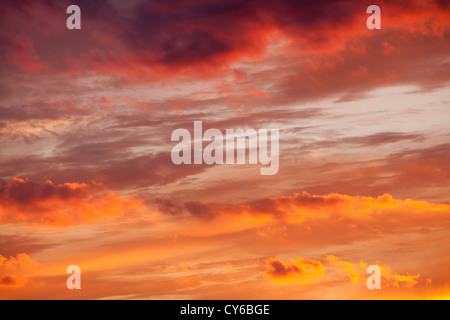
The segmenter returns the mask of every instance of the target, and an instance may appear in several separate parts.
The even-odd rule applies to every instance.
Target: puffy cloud
[[[290,263],[286,263],[281,260],[274,258],[267,259],[266,269],[264,274],[274,281],[292,284],[301,283],[306,283],[314,279],[325,277],[330,281],[330,267],[335,267],[340,272],[345,272],[353,283],[357,283],[362,281],[366,281],[369,276],[366,272],[368,264],[364,262],[360,262],[357,264],[342,260],[333,255],[327,255],[324,261],[305,259],[300,257],[296,259],[292,259]],[[400,274],[394,272],[384,264],[378,263],[381,271],[382,285],[395,288],[411,288],[419,282],[420,275]],[[431,279],[425,279],[425,283],[429,283]]]
[[[39,264],[26,254],[22,253],[16,255],[16,257],[11,256],[10,258],[6,258],[0,254],[0,286],[16,287],[20,287],[24,286],[27,282],[26,274],[36,268]]]
[[[273,280],[281,283],[285,282],[290,283],[306,283],[324,276],[324,270],[321,262],[313,260],[300,258],[290,260],[290,263],[286,263],[278,259],[274,258],[269,258],[267,261],[266,270],[264,274]]]
[[[0,185],[0,223],[11,223],[26,222],[39,225],[64,226],[90,222],[124,214],[130,211],[141,209],[144,203],[140,200],[131,198],[123,198],[118,194],[102,190],[101,186],[94,184],[90,185],[82,183],[66,183],[57,185],[50,181],[40,183],[25,179],[15,178]]]
[[[361,275],[361,270],[358,272],[354,269],[357,267],[353,264],[349,262],[343,261],[332,255],[328,255],[327,258],[328,262],[334,264],[339,268],[344,271],[347,272],[352,282],[356,282],[365,280]],[[363,268],[367,265],[363,263],[359,263],[361,268],[357,268],[359,269]]]

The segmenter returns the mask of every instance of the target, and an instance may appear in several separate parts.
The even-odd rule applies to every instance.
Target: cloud
[[[0,116],[3,121],[8,121],[15,122],[33,120],[50,120],[67,119],[71,117],[84,116],[90,115],[91,111],[87,109],[79,108],[80,101],[73,99],[60,100],[59,98],[51,98],[49,99],[39,98],[39,100],[28,103],[20,102],[16,101],[7,106],[0,106]]]
[[[9,271],[17,271],[26,270],[36,266],[36,262],[28,255],[24,253],[21,253],[16,255],[16,257],[11,256],[10,258],[7,258],[1,255],[0,256],[0,267],[2,272]]]
[[[2,234],[0,237],[0,253],[6,256],[12,256],[22,252],[28,252],[26,253],[31,254],[48,249],[49,249],[57,245],[56,242],[45,243],[39,242],[39,236],[33,235],[18,234],[12,235],[8,235]]]
[[[349,262],[343,261],[332,255],[328,255],[327,257],[327,261],[332,264],[334,264],[340,269],[348,273],[348,275],[350,278],[352,282],[364,281],[365,280],[361,275],[361,270],[359,270],[359,272],[355,270],[356,266],[353,264]],[[366,264],[362,263],[360,263],[360,268],[357,269],[365,269]]]
[[[382,281],[383,286],[398,288],[411,288],[419,282],[420,274],[413,275],[407,274],[399,274],[393,271],[387,266],[378,261],[377,260],[377,264],[380,268]],[[352,282],[366,281],[370,274],[366,274],[366,269],[368,265],[366,262],[359,262],[359,264],[354,264],[350,262],[344,261],[332,255],[328,255],[327,260],[330,264],[335,266],[339,269],[347,273]],[[425,279],[425,283],[429,283],[430,279]]]
[[[67,183],[57,185],[50,181],[40,183],[25,179],[15,178],[0,185],[0,223],[13,223],[26,222],[37,225],[64,226],[92,222],[111,217],[124,215],[128,212],[138,210],[143,207],[143,203],[140,199],[124,198],[115,193],[102,190],[101,186],[93,184]]]
[[[334,193],[327,195],[312,195],[305,191],[301,193],[296,193],[292,196],[284,196],[277,198],[266,198],[252,201],[247,204],[240,204],[230,205],[220,204],[186,203],[186,207],[190,213],[195,214],[199,213],[202,215],[227,215],[232,214],[243,215],[248,214],[258,216],[269,216],[276,220],[293,221],[302,222],[306,218],[312,220],[321,219],[341,219],[345,217],[361,221],[373,219],[378,219],[379,216],[387,216],[396,211],[397,217],[392,217],[393,221],[402,223],[398,220],[405,215],[411,215],[414,213],[421,213],[423,214],[427,212],[439,214],[445,214],[449,212],[450,206],[446,204],[436,204],[423,201],[416,201],[411,199],[397,200],[388,194],[376,197],[355,196],[351,196]]]
[[[420,274],[413,275],[407,274],[404,275],[394,272],[388,267],[384,265],[380,265],[381,275],[385,277],[387,281],[387,285],[390,286],[397,288],[403,287],[406,288],[411,288],[418,283],[420,278]],[[429,279],[425,279],[425,282],[427,283],[431,280]]]
[[[314,148],[326,147],[325,148],[334,146],[338,144],[354,144],[364,146],[377,146],[385,144],[392,143],[412,141],[421,141],[425,139],[424,135],[416,134],[410,134],[399,132],[381,132],[371,135],[355,137],[348,137],[335,139],[328,141],[324,141],[318,142],[314,144]]]
[[[6,275],[0,275],[0,286],[15,287],[23,287],[27,281],[26,279],[21,279],[14,276]]]
[[[377,38],[365,28],[366,8],[370,3],[357,3],[349,0],[341,1],[294,2],[290,1],[243,1],[230,0],[219,4],[203,0],[187,2],[179,0],[168,3],[136,1],[120,5],[108,2],[92,4],[88,1],[78,1],[83,17],[83,29],[68,33],[65,27],[65,8],[69,5],[69,1],[54,3],[46,2],[31,4],[25,1],[16,2],[2,13],[2,25],[5,30],[12,30],[10,38],[14,39],[26,34],[29,40],[25,41],[31,49],[25,55],[10,41],[4,40],[2,44],[6,62],[12,66],[18,65],[27,72],[41,69],[44,64],[46,72],[60,72],[65,69],[70,72],[79,73],[88,71],[137,78],[148,76],[152,77],[197,76],[215,77],[218,70],[223,72],[229,70],[231,65],[245,59],[256,60],[261,58],[281,39],[293,45],[296,60],[300,53],[329,53],[334,54],[356,39],[368,39]],[[366,46],[376,54],[384,52],[395,57],[380,69],[380,64],[360,64],[357,59],[353,64],[350,59],[338,57],[339,64],[346,69],[351,84],[356,86],[362,81],[354,71],[365,67],[367,71],[363,83],[378,75],[386,76],[385,72],[393,67],[392,74],[400,74],[404,66],[415,62],[402,54],[403,64],[396,54],[402,51],[405,44],[399,41],[424,36],[428,39],[446,37],[448,10],[435,1],[424,1],[419,4],[402,1],[384,1],[380,3],[383,13],[383,39],[384,46]],[[317,80],[323,72],[311,73],[307,69],[305,79]],[[44,13],[47,18],[45,23],[35,17]],[[297,89],[308,83],[301,81]],[[349,84],[344,80],[340,77],[341,84]],[[313,58],[313,64],[322,62]],[[59,42],[58,48],[50,45]],[[404,35],[394,33],[400,30]],[[425,52],[416,52],[419,56]],[[324,75],[321,80],[327,82]],[[330,82],[327,89],[332,87]]]
[[[266,270],[264,274],[273,280],[281,283],[285,282],[290,283],[306,283],[319,278],[324,277],[324,272],[322,264],[320,261],[305,259],[300,257],[296,259],[292,259],[290,263],[286,263],[278,259],[274,258],[269,258],[267,261]]]
[[[450,160],[450,144],[442,144],[426,147],[411,148],[402,150],[394,148],[388,142],[389,154],[380,157],[381,151],[377,150],[376,154],[361,157],[356,153],[362,153],[357,144],[358,148],[351,149],[349,144],[351,156],[347,157],[338,151],[339,155],[337,159],[323,150],[325,157],[317,159],[313,158],[304,160],[302,182],[298,184],[306,187],[312,194],[326,194],[333,192],[344,194],[360,194],[376,196],[385,193],[390,194],[397,198],[416,198],[438,203],[447,203],[448,199],[447,195],[449,191],[447,182],[450,176],[450,169],[447,164]],[[299,170],[295,167],[288,169],[287,179]],[[308,148],[314,155],[318,149],[312,144]],[[361,139],[361,143],[371,140]],[[311,172],[315,175],[307,175],[306,172]],[[366,152],[372,152],[369,148]],[[327,176],[326,180],[323,175]]]
[[[180,230],[175,226],[171,233],[186,237],[214,237],[230,239],[243,239],[248,248],[256,250],[255,243],[264,244],[265,249],[277,252],[281,246],[284,250],[319,250],[322,254],[329,255],[323,248],[330,246],[356,247],[355,252],[367,258],[368,254],[374,259],[393,254],[405,254],[400,248],[407,250],[416,250],[415,246],[425,247],[431,245],[447,232],[450,208],[448,204],[426,202],[408,199],[400,200],[386,194],[378,197],[351,196],[338,194],[322,195],[314,195],[304,192],[289,196],[274,198],[265,198],[247,203],[227,204],[202,203],[191,201],[184,203],[184,207],[175,201],[157,199],[154,203],[150,201],[149,206],[158,208],[160,215],[173,219],[173,215],[177,216],[177,221],[185,227]],[[363,253],[361,249],[370,244],[378,246],[377,250],[385,251],[378,257],[373,253]],[[352,278],[365,277],[364,271],[355,265],[356,273],[352,273]],[[401,242],[390,249],[385,248],[384,243]],[[343,264],[339,267],[344,270],[351,270],[352,266]]]
[[[345,272],[352,283],[365,282],[370,275],[366,273],[367,263],[363,262],[356,264],[342,260],[333,255],[327,255],[324,261],[305,259],[301,257],[296,259],[292,259],[290,263],[286,263],[281,260],[274,258],[268,258],[264,275],[276,282],[281,282],[291,284],[303,284],[319,278],[327,278],[327,280],[333,280],[331,277],[330,267],[336,267],[339,272]],[[384,264],[378,262],[381,272],[381,278],[382,286],[397,288],[411,288],[419,282],[420,275],[399,274],[393,271]],[[430,279],[424,281],[428,283]]]
[[[7,257],[23,252],[37,253],[51,263],[48,270],[40,272],[45,284],[23,294],[33,296],[71,297],[53,270],[63,271],[74,256],[103,277],[88,276],[92,291],[82,291],[88,297],[139,293],[139,297],[157,296],[210,297],[309,297],[310,291],[317,296],[350,296],[345,286],[357,287],[367,276],[361,262],[379,259],[385,262],[384,283],[392,288],[420,289],[424,278],[433,278],[432,287],[448,283],[445,239],[449,226],[449,144],[431,145],[447,139],[445,117],[450,11],[443,1],[379,1],[382,12],[382,30],[367,30],[366,25],[368,1],[247,1],[229,0],[216,3],[206,0],[142,1],[76,1],[82,12],[82,30],[66,29],[66,9],[73,1],[38,1],[20,0],[0,5],[0,127],[2,180],[0,186],[0,246]],[[193,120],[203,120],[206,128],[280,127],[282,165],[277,177],[262,177],[249,166],[174,166],[170,159],[170,133],[176,128],[191,128]],[[321,283],[313,290],[294,291],[268,290],[273,281],[259,281],[265,269],[266,277],[276,282]],[[0,272],[3,295],[7,284],[20,286],[27,277],[12,270]],[[208,272],[201,268],[187,277],[178,276],[185,266],[197,266],[217,262]],[[122,226],[124,220],[136,212],[153,221]],[[159,270],[156,266],[177,266],[152,274],[151,281],[141,281],[146,272],[134,273],[135,269]],[[232,263],[231,272],[222,273],[231,256],[242,260]],[[403,273],[406,259],[415,267]],[[297,257],[306,257],[283,262],[279,256]]]
[[[33,40],[28,36],[24,34],[19,34],[14,37],[10,37],[4,32],[0,32],[0,41],[1,45],[9,47],[9,51],[7,52],[6,57],[12,64],[27,74],[37,73],[44,70],[45,66],[41,62],[35,51]]]
[[[369,275],[365,273],[365,266],[376,263],[389,271],[382,275],[382,296],[387,298],[389,294],[403,298],[408,294],[419,296],[426,293],[425,278],[434,279],[430,291],[441,289],[446,282],[445,270],[445,253],[447,248],[441,242],[449,228],[446,219],[448,211],[439,212],[426,209],[430,204],[423,203],[424,211],[412,210],[413,206],[399,209],[406,200],[398,200],[385,197],[380,198],[340,196],[332,197],[304,194],[297,201],[310,212],[303,209],[304,219],[279,218],[270,214],[271,208],[262,214],[263,204],[253,213],[246,211],[231,211],[233,204],[227,204],[228,211],[218,213],[214,207],[209,207],[209,219],[199,219],[172,212],[165,214],[164,209],[175,211],[177,203],[160,203],[160,213],[151,224],[128,225],[126,229],[104,229],[105,225],[89,226],[103,235],[92,244],[92,239],[83,233],[74,239],[72,233],[68,237],[78,246],[64,252],[66,245],[64,236],[52,230],[45,236],[45,230],[40,230],[44,237],[41,243],[54,242],[60,244],[39,253],[50,262],[32,279],[46,284],[15,295],[33,297],[45,292],[45,296],[70,298],[63,289],[58,289],[66,279],[54,276],[74,261],[86,271],[84,298],[96,298],[109,295],[137,294],[143,297],[160,298],[169,295],[187,298],[202,297],[231,297],[231,292],[240,291],[238,297],[293,298],[306,298],[367,297],[368,293],[364,281]],[[298,211],[293,205],[295,197],[279,197],[285,201],[284,206],[293,213]],[[354,212],[341,204],[356,202]],[[223,273],[229,263],[234,271]],[[290,261],[280,256],[299,257]],[[153,290],[143,283],[154,283]],[[431,259],[423,260],[423,255],[428,255]],[[20,277],[13,272],[4,274]],[[103,277],[95,276],[95,271]],[[264,276],[269,281],[261,281]],[[442,265],[442,270],[435,267]]]
[[[16,257],[11,256],[10,258],[6,258],[0,254],[0,286],[11,287],[22,287],[26,284],[28,280],[26,276],[28,272],[29,272],[38,267],[40,265],[35,261],[31,257],[24,253],[16,254]]]

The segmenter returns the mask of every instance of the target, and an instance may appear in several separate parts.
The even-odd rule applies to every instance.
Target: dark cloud
[[[92,70],[118,72],[124,74],[143,72],[141,66],[155,67],[155,72],[160,64],[170,69],[187,68],[206,66],[213,72],[243,58],[262,54],[268,46],[267,35],[277,29],[289,37],[307,46],[326,45],[338,34],[343,37],[343,44],[352,39],[344,36],[354,31],[355,22],[361,23],[359,30],[364,30],[366,15],[365,10],[371,2],[339,1],[229,1],[221,3],[199,0],[188,2],[179,0],[159,2],[135,1],[119,5],[114,2],[71,1],[56,2],[45,1],[37,3],[22,1],[9,5],[4,4],[2,24],[16,35],[26,34],[31,52],[19,64],[33,72],[32,66],[51,67],[46,71],[67,68],[79,71]],[[423,6],[404,1],[391,1],[378,4],[389,13],[385,19],[389,21],[404,10],[408,14],[429,10],[431,16],[439,10],[447,10],[443,6],[430,1]],[[70,4],[78,4],[82,9],[83,29],[70,33],[65,27],[65,8]],[[18,53],[20,43],[5,34],[0,44],[6,53],[5,61],[9,61],[11,54]],[[36,15],[47,13],[46,21]],[[10,28],[20,22],[20,28]],[[401,38],[391,33],[387,37]],[[358,35],[367,36],[358,30]],[[58,43],[57,49],[52,45]],[[387,32],[381,31],[384,37]],[[347,71],[351,70],[347,64]]]
[[[0,183],[0,200],[2,203],[17,204],[21,204],[25,205],[40,201],[44,201],[48,199],[55,198],[61,200],[69,200],[72,198],[82,197],[86,196],[88,189],[88,185],[74,185],[70,184],[56,185],[49,181],[43,183],[39,183],[26,179],[15,178],[15,179],[8,181],[4,181]]]

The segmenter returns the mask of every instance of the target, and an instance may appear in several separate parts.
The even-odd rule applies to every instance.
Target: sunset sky
[[[336,1],[241,0],[79,1],[22,0],[0,2],[0,299],[450,299],[450,2],[442,0]],[[203,129],[279,129],[279,172],[275,175],[260,175],[261,164],[177,165],[171,162],[172,132],[180,127],[192,131],[195,121],[203,121]],[[81,267],[81,290],[68,290],[66,268],[72,264]],[[81,8],[81,30],[68,30],[66,7],[74,4]],[[381,290],[369,290],[366,285],[368,265],[381,266]],[[381,8],[381,29],[368,30],[366,8],[373,3]]]

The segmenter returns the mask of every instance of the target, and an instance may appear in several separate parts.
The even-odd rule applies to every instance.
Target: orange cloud
[[[320,261],[305,259],[299,257],[296,259],[292,259],[290,263],[286,263],[278,259],[274,258],[269,258],[267,262],[265,274],[267,276],[271,279],[277,282],[284,283],[306,283],[324,276],[324,272],[322,264]]]
[[[395,216],[390,217],[390,220],[384,223],[389,224],[397,223],[401,225],[407,222],[401,220],[406,215],[413,219],[422,219],[426,218],[419,213],[440,214],[450,213],[450,205],[433,203],[409,199],[401,200],[394,199],[391,195],[387,194],[377,197],[351,196],[334,193],[327,195],[312,195],[306,192],[301,192],[289,197],[285,196],[277,198],[267,198],[253,201],[248,204],[225,205],[221,204],[185,203],[185,207],[189,213],[195,216],[207,217],[236,215],[245,216],[267,217],[271,220],[276,220],[290,222],[300,222],[332,218],[341,221],[346,218],[356,222],[367,223],[375,220],[382,223],[378,217],[396,212]]]
[[[315,279],[326,276],[327,270],[324,266],[335,266],[340,271],[346,272],[353,284],[362,281],[366,281],[369,276],[366,272],[367,263],[363,262],[356,264],[346,261],[341,260],[335,256],[328,254],[324,262],[302,258],[292,259],[290,264],[275,258],[270,258],[267,260],[266,269],[264,274],[274,281],[280,283],[285,283],[294,284],[299,283],[303,284]],[[394,272],[388,267],[384,265],[379,265],[381,271],[382,281],[382,286],[398,288],[411,288],[418,283],[420,275],[400,274]],[[426,279],[425,283],[430,283],[430,279]]]
[[[386,266],[380,265],[381,275],[385,277],[387,281],[387,285],[390,286],[397,288],[402,287],[411,288],[418,283],[418,279],[420,278],[420,274],[414,275],[410,275],[408,274],[404,275],[398,274],[390,270],[390,268]],[[432,279],[426,279],[425,282],[430,284],[431,280]]]
[[[15,37],[24,34],[31,34],[33,40],[50,47],[56,38],[63,48],[71,48],[54,57],[45,51],[36,53],[37,57],[25,55],[17,46],[6,40],[4,45],[8,52],[19,52],[22,60],[19,65],[26,70],[37,68],[23,65],[40,65],[33,61],[39,58],[56,69],[68,65],[75,73],[87,70],[107,74],[115,74],[138,77],[156,73],[176,77],[184,70],[198,74],[203,72],[211,76],[217,75],[217,70],[225,71],[231,64],[246,58],[254,59],[262,56],[273,42],[271,38],[284,38],[303,51],[328,52],[343,48],[352,39],[365,36],[370,32],[365,27],[367,4],[350,1],[334,1],[298,3],[288,1],[242,2],[215,4],[202,0],[186,3],[178,0],[175,4],[135,2],[120,6],[121,10],[110,4],[94,4],[91,9],[102,12],[101,16],[84,20],[92,27],[81,30],[86,38],[94,39],[93,44],[87,44],[84,40],[70,37],[62,38],[64,28],[59,28],[61,5],[50,3],[21,6],[21,11],[7,10],[1,15],[4,30],[10,30]],[[381,1],[383,29],[405,30],[421,34],[443,36],[449,27],[448,10],[438,1],[401,2]],[[25,18],[37,13],[47,16],[45,23],[36,23],[34,19]],[[132,19],[126,18],[120,14],[124,7],[132,15]],[[110,32],[110,24],[118,26],[114,32]],[[81,46],[84,50],[74,50]],[[154,35],[150,40],[148,34]]]
[[[387,266],[377,262],[379,267],[381,271],[381,275],[383,279],[383,285],[389,286],[397,288],[403,287],[406,288],[410,288],[417,284],[421,274],[414,275],[406,274],[399,274],[393,271]],[[335,266],[339,269],[347,273],[350,278],[352,282],[366,281],[368,274],[366,274],[366,269],[368,264],[364,262],[360,262],[359,264],[354,264],[350,262],[344,261],[332,255],[328,255],[327,258],[328,263]],[[431,279],[425,279],[425,283],[427,284],[431,283]]]
[[[1,255],[0,256],[0,286],[15,287],[21,287],[25,285],[28,280],[26,277],[27,273],[31,271],[39,265],[37,262],[32,259],[26,254],[22,253],[16,255],[16,257],[7,258]]]
[[[113,192],[106,192],[98,185],[89,185],[82,183],[67,183],[56,185],[52,181],[47,181],[43,183],[34,182],[28,179],[23,179],[15,178],[5,183],[0,184],[0,222],[5,223],[12,223],[27,222],[38,225],[63,226],[86,223],[106,218],[125,214],[130,211],[139,209],[143,207],[143,201],[131,198],[125,199]]]
[[[353,264],[349,262],[343,261],[332,255],[327,255],[327,259],[330,263],[334,264],[340,269],[348,273],[348,275],[350,278],[352,282],[364,281],[366,279],[361,276],[361,271],[359,271],[359,272],[355,270],[356,266]],[[360,265],[364,270],[366,265],[367,264],[362,263]]]

